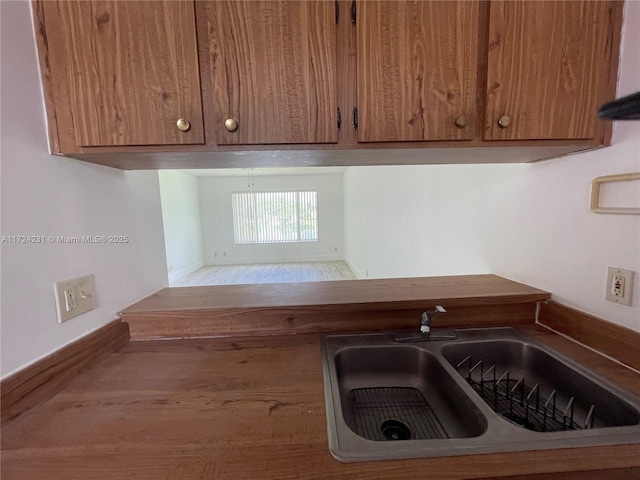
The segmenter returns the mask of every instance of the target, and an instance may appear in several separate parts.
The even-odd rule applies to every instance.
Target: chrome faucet
[[[433,319],[437,314],[442,313],[446,313],[445,308],[439,305],[437,305],[434,310],[428,311],[423,312],[421,319],[420,331],[423,338],[427,340],[429,339],[431,330],[431,326]]]
[[[393,337],[395,341],[403,343],[408,342],[438,341],[451,340],[455,339],[457,335],[454,330],[436,330],[436,332],[432,334],[431,327],[433,319],[437,314],[446,312],[445,308],[439,305],[432,310],[423,312],[421,319],[419,332],[413,330],[409,332],[396,332]]]

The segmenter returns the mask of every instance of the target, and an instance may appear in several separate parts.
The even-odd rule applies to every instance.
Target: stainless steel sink
[[[375,347],[356,347],[340,350],[335,357],[335,362],[342,416],[348,427],[359,435],[370,440],[382,441],[392,439],[425,439],[474,437],[483,434],[486,429],[486,420],[474,404],[445,370],[442,364],[429,351],[413,346],[384,345]]]
[[[515,424],[536,432],[562,431],[636,425],[640,423],[640,412],[611,389],[577,370],[556,356],[529,342],[513,339],[496,339],[492,340],[463,342],[446,345],[441,350],[442,354],[495,412]]]
[[[345,462],[402,458],[412,458],[632,443],[640,442],[640,397],[618,387],[559,353],[512,328],[458,329],[455,340],[396,343],[394,333],[325,336],[322,344],[325,396],[330,451],[335,458]]]

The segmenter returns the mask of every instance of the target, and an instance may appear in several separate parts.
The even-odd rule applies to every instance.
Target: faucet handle
[[[422,315],[421,324],[424,326],[430,326],[433,319],[437,314],[442,313],[446,313],[446,309],[440,305],[437,305],[434,310],[429,311],[425,311]]]

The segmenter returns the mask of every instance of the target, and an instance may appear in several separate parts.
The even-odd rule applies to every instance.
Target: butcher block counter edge
[[[372,309],[384,309],[404,304],[421,306],[444,298],[461,305],[469,301],[477,303],[483,300],[487,303],[511,303],[533,299],[537,300],[550,298],[550,293],[492,274],[473,275],[351,280],[311,282],[231,285],[192,287],[167,287],[124,309],[121,314],[147,313],[151,312],[214,309],[289,307],[330,306],[342,305],[346,308],[360,309],[366,304]]]
[[[548,300],[550,293],[493,275],[465,275],[457,276],[315,282],[197,287],[166,288],[121,311],[120,318],[128,323],[132,340],[225,336],[302,334],[342,331],[376,331],[394,329],[417,328],[422,311],[443,304],[448,314],[439,316],[437,325],[443,327],[490,326],[529,324],[535,321],[536,302]]]

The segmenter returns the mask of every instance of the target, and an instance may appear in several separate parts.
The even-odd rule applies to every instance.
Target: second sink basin
[[[493,340],[462,342],[446,345],[441,350],[442,354],[485,402],[497,413],[507,420],[523,428],[537,432],[548,432],[635,425],[640,424],[640,411],[594,378],[590,378],[538,346],[516,339],[495,339]]]

